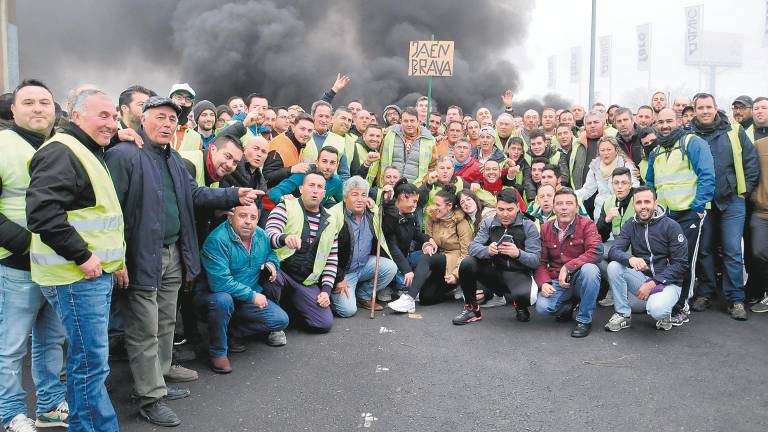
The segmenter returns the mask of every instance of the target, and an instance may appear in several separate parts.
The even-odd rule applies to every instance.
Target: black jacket
[[[632,160],[636,167],[638,166],[643,156],[643,147],[637,133],[637,126],[633,125],[633,136],[627,141],[621,134],[617,133],[616,138],[621,148]]]
[[[681,285],[688,270],[688,250],[687,241],[679,224],[665,214],[662,208],[658,207],[654,216],[647,224],[639,222],[636,216],[622,227],[620,234],[615,240],[608,254],[609,261],[616,261],[629,268],[629,258],[633,256],[641,258],[648,264],[649,270],[644,273],[658,283],[667,285],[672,284]],[[631,254],[626,251],[631,247]]]
[[[119,143],[106,153],[106,159],[124,215],[127,250],[126,259],[131,287],[141,290],[155,290],[160,286],[162,275],[161,255],[163,246],[164,219],[160,210],[164,207],[162,163],[167,163],[173,181],[179,210],[180,225],[179,242],[184,271],[188,279],[194,278],[200,271],[198,239],[194,226],[194,206],[204,206],[228,210],[239,202],[237,188],[215,189],[199,187],[189,174],[181,157],[168,146],[163,147],[153,143],[140,129],[139,133],[144,141],[144,148],[140,149],[132,142]]]
[[[384,203],[384,210],[382,218],[382,230],[392,257],[399,269],[404,274],[413,271],[408,260],[408,255],[411,250],[420,250],[423,243],[429,240],[429,236],[422,232],[419,227],[416,218],[416,213],[405,215],[401,215],[395,206],[393,201]]]
[[[23,227],[10,220],[0,212],[0,246],[13,253],[0,261],[0,264],[9,267],[20,270],[30,270],[29,253],[29,248],[31,240],[31,235],[29,231]],[[15,132],[36,150],[43,144],[47,137],[28,130],[24,129],[13,123],[9,129]],[[2,194],[2,178],[0,178],[0,194]]]
[[[278,152],[273,150],[268,153],[262,171],[267,183],[270,188],[275,186],[290,176],[292,167],[285,167],[282,158]],[[295,138],[292,131],[290,130],[285,132],[286,136],[290,139],[299,152],[304,148]]]
[[[730,123],[723,111],[719,111],[713,125],[705,126],[700,124],[697,118],[693,119],[691,123],[692,132],[699,136],[708,142],[714,161],[716,174],[716,187],[713,202],[721,209],[725,208],[737,195],[737,183],[732,149],[728,134]],[[746,188],[746,196],[750,195],[752,191],[757,185],[760,174],[760,166],[757,159],[756,151],[753,144],[742,127],[737,124],[739,136],[742,146],[742,163],[745,176]]]
[[[66,212],[94,206],[96,202],[92,185],[89,176],[80,161],[67,146],[59,142],[51,142],[36,153],[30,163],[30,183],[26,197],[26,209],[28,230],[40,235],[42,241],[50,247],[60,256],[79,265],[87,261],[92,255],[87,244],[75,229],[68,222]],[[100,162],[104,163],[104,148],[100,146],[75,124],[71,123],[62,132],[73,136],[95,155]]]
[[[350,176],[359,176],[365,179],[369,172],[370,167],[365,166],[364,163],[367,159],[367,154],[359,154],[357,145],[355,144],[353,154],[349,160],[350,164]],[[368,146],[360,135],[356,142],[362,144],[364,148],[368,151],[375,151]]]

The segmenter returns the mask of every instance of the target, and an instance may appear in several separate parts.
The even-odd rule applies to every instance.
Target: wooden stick
[[[379,274],[380,260],[381,248],[381,238],[383,235],[383,230],[381,235],[377,235],[377,239],[376,254],[374,274],[373,285],[373,289],[371,301],[371,308],[370,319],[374,319],[375,317],[376,300],[378,280]],[[381,208],[379,208],[378,216],[379,220],[379,224],[380,230],[382,230],[381,223]],[[373,232],[376,232],[375,228]]]

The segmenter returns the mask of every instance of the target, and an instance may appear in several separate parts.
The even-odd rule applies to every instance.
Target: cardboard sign
[[[454,41],[433,41],[411,41],[409,47],[409,65],[408,76],[429,76],[448,77],[453,75],[454,61]]]

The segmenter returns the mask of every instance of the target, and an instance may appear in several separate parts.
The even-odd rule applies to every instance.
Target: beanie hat
[[[201,100],[194,106],[192,112],[193,112],[193,116],[195,123],[197,123],[200,115],[206,110],[211,110],[216,116],[216,109],[215,105],[211,102],[207,100]]]

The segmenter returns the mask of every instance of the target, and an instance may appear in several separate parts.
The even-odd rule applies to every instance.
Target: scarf
[[[213,181],[213,182],[217,182],[221,180],[221,178],[217,176],[217,173],[212,160],[212,154],[209,150],[206,153],[206,160],[205,162],[206,170],[209,176]]]
[[[471,162],[473,158],[470,156],[466,161],[462,163],[458,161],[454,158],[454,170],[455,172],[460,170]]]
[[[666,136],[658,135],[655,144],[661,146],[665,148],[669,148],[677,142],[682,136],[686,134],[686,133],[683,129],[678,127],[672,130],[670,134]]]
[[[610,178],[613,171],[617,166],[618,162],[618,155],[614,160],[614,161],[607,165],[600,161],[600,165],[599,165],[601,176],[604,178]]]

